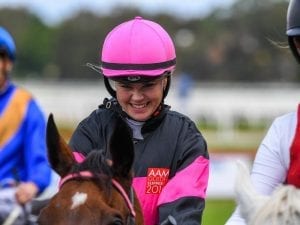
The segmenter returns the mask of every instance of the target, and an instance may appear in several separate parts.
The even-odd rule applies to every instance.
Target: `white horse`
[[[269,196],[262,195],[258,194],[252,185],[248,168],[241,162],[238,162],[238,172],[235,187],[237,203],[239,204],[241,214],[245,220],[248,225],[300,225],[300,189],[296,189],[294,186],[288,185],[281,185]]]

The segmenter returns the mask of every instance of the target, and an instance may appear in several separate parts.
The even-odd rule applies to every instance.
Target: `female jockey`
[[[44,115],[31,94],[22,88],[15,85],[10,79],[10,73],[13,67],[16,55],[15,43],[11,35],[2,27],[0,27],[0,224],[4,224],[3,222],[9,215],[14,207],[19,205],[23,205],[29,202],[40,193],[49,185],[51,176],[51,170],[48,164],[46,156],[45,133],[45,120]],[[21,216],[12,224],[23,224],[25,223]]]
[[[132,130],[135,147],[134,179],[133,184],[141,204],[146,225],[167,224],[200,224],[205,204],[205,199],[208,180],[209,161],[206,142],[194,123],[186,116],[171,110],[169,106],[164,104],[164,100],[168,93],[171,77],[175,69],[176,57],[174,45],[168,33],[157,23],[137,17],[115,27],[106,37],[103,45],[101,57],[101,67],[93,66],[94,69],[99,69],[103,75],[106,88],[113,98],[104,100],[103,104],[79,124],[71,138],[70,143],[75,155],[79,161],[94,149],[106,149],[112,130],[113,125],[120,114]]]
[[[251,178],[256,190],[262,194],[270,195],[276,187],[282,184],[290,184],[300,188],[300,176],[299,178],[300,165],[300,104],[297,111],[288,113],[275,119],[272,124],[267,134],[263,140],[257,152],[252,169]],[[287,29],[286,33],[288,37],[289,46],[298,63],[300,63],[300,0],[290,0],[287,15]],[[226,223],[226,225],[245,225],[244,221],[241,217],[239,211],[239,206],[237,209]]]

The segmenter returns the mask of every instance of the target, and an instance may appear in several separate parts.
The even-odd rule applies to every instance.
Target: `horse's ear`
[[[75,162],[71,149],[69,148],[67,144],[64,140],[59,133],[53,118],[53,114],[50,114],[48,119],[47,126],[47,132],[46,136],[47,142],[48,159],[51,165],[52,169],[53,169],[62,177],[63,177],[68,174],[72,166]]]
[[[131,131],[126,122],[120,117],[118,117],[118,119],[115,125],[110,141],[110,151],[112,158],[112,168],[114,175],[114,176],[123,177],[129,177],[132,175],[131,172],[132,166],[134,159],[134,148]]]

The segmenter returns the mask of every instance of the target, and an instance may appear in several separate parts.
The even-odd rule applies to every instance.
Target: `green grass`
[[[202,225],[224,225],[227,220],[231,215],[235,208],[236,204],[234,200],[232,199],[207,199],[206,202],[206,206],[203,214],[202,221]]]

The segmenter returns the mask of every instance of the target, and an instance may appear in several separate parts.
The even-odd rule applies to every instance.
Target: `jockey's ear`
[[[59,174],[62,177],[66,176],[69,173],[72,166],[75,162],[75,160],[71,150],[68,146],[64,139],[63,139],[59,133],[57,128],[52,114],[50,114],[48,119],[47,128],[47,132],[46,136],[47,140],[47,149],[48,159],[53,170]]]
[[[118,119],[113,129],[113,133],[110,140],[110,150],[109,148],[112,158],[112,168],[114,176],[124,178],[128,178],[132,176],[132,171],[131,173],[132,166],[134,159],[134,147],[132,137],[131,130],[126,123],[121,117],[118,117]]]

